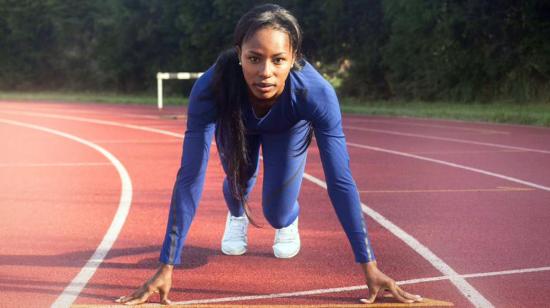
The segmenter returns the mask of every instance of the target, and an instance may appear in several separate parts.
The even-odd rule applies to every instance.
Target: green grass
[[[342,99],[341,110],[346,113],[350,113],[374,115],[431,118],[465,120],[468,121],[481,121],[488,122],[533,125],[550,127],[550,104],[546,103],[513,104],[508,102],[478,103],[422,102],[395,102],[391,101],[369,102],[361,102],[354,99]]]
[[[486,103],[482,104],[477,103],[423,102],[404,102],[388,101],[368,102],[343,98],[341,102],[342,112],[369,115],[433,118],[479,121],[533,125],[550,127],[550,103],[513,104],[508,102]],[[128,95],[109,93],[75,92],[35,92],[31,93],[13,92],[0,92],[0,100],[16,100],[21,101],[30,100],[76,102],[112,103],[125,104],[134,104],[157,105],[157,97],[149,94],[140,94]],[[187,104],[187,98],[171,96],[164,98],[164,105],[182,105]]]

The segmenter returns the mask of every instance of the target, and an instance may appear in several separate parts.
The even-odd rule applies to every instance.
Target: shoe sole
[[[227,251],[222,248],[221,250],[223,254],[231,256],[237,256],[245,254],[247,250],[245,249],[241,252],[242,251],[234,252],[233,251],[231,252]]]
[[[286,256],[277,255],[277,254],[274,250],[274,255],[276,258],[283,259],[289,259],[294,257],[299,253],[300,249],[300,247],[298,250],[291,255],[284,255]]]

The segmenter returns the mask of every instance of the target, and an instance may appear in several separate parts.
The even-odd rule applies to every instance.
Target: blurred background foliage
[[[365,99],[480,102],[501,101],[517,102],[550,102],[550,2],[546,0],[507,1],[503,0],[283,0],[270,2],[281,4],[296,15],[304,30],[304,54],[336,87],[340,95]],[[145,0],[76,1],[54,0],[0,0],[0,90],[32,91],[55,90],[79,91],[83,90],[140,93],[153,90],[156,86],[155,74],[159,71],[203,71],[213,63],[221,50],[231,46],[233,28],[241,15],[254,5],[267,2],[246,0],[179,1]],[[168,90],[176,91],[173,84]]]

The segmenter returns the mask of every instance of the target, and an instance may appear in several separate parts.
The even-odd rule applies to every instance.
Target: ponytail
[[[251,216],[251,212],[245,195],[248,178],[249,170],[251,166],[251,159],[248,155],[248,151],[246,139],[246,130],[242,116],[242,111],[245,107],[248,101],[248,97],[247,86],[239,62],[237,52],[235,48],[231,48],[221,53],[216,62],[212,85],[215,96],[217,111],[216,136],[218,151],[224,155],[224,160],[227,166],[227,173],[229,188],[234,197],[242,203],[245,213],[249,220],[255,227],[259,226]]]
[[[242,116],[244,108],[248,108],[248,90],[239,60],[236,48],[234,47],[221,53],[217,60],[212,83],[218,113],[216,127],[216,137],[218,149],[223,154],[226,165],[229,188],[234,197],[242,203],[245,213],[249,220],[254,226],[258,226],[251,216],[245,194],[251,162],[248,152],[246,140],[246,130]],[[288,33],[291,47],[296,56],[295,69],[301,69],[302,60],[301,50],[302,38],[301,29],[295,17],[288,11],[279,5],[271,4],[264,4],[255,7],[243,15],[238,22],[234,31],[234,45],[239,47],[259,29],[264,28],[271,28]],[[303,154],[312,141],[313,131],[310,123],[307,135],[298,155]]]

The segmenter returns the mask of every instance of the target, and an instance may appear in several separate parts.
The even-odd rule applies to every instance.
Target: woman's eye
[[[275,58],[274,61],[275,64],[283,64],[285,60],[284,58]]]
[[[251,63],[257,63],[259,60],[259,58],[257,57],[252,56],[248,58]]]

